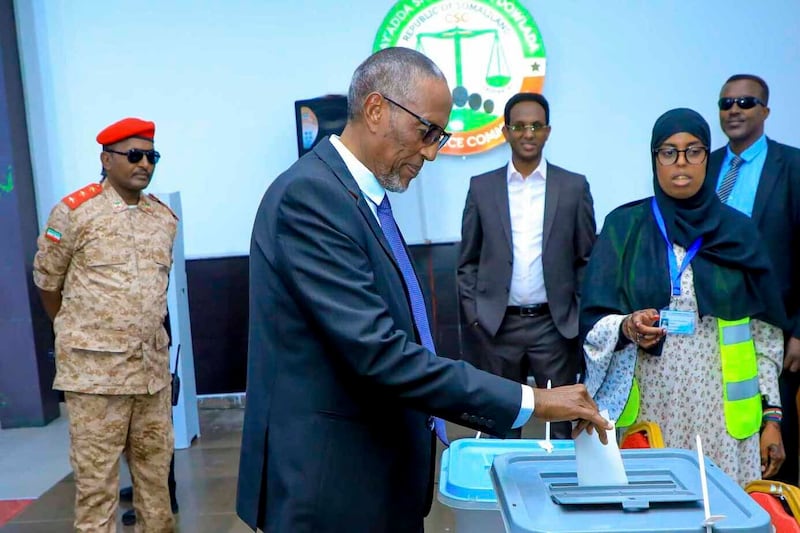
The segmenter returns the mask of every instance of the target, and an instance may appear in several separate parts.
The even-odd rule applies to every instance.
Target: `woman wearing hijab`
[[[697,433],[702,436],[704,452],[727,474],[742,485],[776,473],[784,458],[779,426],[781,416],[778,375],[782,366],[784,314],[780,295],[755,227],[747,217],[718,201],[711,181],[704,180],[710,141],[709,124],[697,113],[688,109],[676,109],[663,114],[654,125],[651,142],[654,196],[619,207],[608,215],[587,267],[582,293],[581,328],[587,360],[587,388],[620,428],[643,420],[659,424],[667,447],[693,449]]]

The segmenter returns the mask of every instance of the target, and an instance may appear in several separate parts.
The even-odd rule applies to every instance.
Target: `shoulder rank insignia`
[[[176,214],[172,211],[173,210],[158,198],[158,197],[151,193],[149,193],[148,196],[151,200],[159,204],[165,208],[173,217],[177,222],[179,219]]]
[[[99,183],[93,183],[82,188],[64,197],[62,200],[71,210],[75,209],[86,201],[100,194],[104,188]]]

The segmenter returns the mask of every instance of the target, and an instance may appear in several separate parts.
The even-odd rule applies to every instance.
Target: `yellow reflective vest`
[[[762,406],[758,378],[758,369],[755,349],[751,334],[749,318],[730,321],[717,318],[722,371],[723,393],[723,406],[727,430],[730,435],[738,439],[746,439],[759,431],[762,418]],[[638,416],[640,401],[640,392],[638,380],[634,377],[628,400],[617,422],[617,427],[627,427],[634,424]]]

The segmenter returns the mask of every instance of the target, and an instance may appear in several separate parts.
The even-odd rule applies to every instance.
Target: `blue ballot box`
[[[489,470],[496,456],[514,452],[523,452],[528,456],[547,453],[539,444],[544,441],[524,439],[480,439],[468,438],[454,441],[448,449],[444,450],[441,460],[439,482],[438,500],[454,510],[456,533],[503,533],[505,530],[490,477]],[[555,453],[574,453],[573,440],[551,440]]]
[[[629,484],[592,487],[578,486],[574,453],[565,453],[548,455],[525,453],[508,454],[496,457],[490,472],[507,533],[588,533],[613,531],[617,533],[682,532],[705,533],[701,483],[696,451],[672,449],[647,449],[643,450],[622,450],[622,457]],[[771,533],[772,529],[769,516],[743,489],[710,461],[705,459],[711,515],[724,515],[725,519],[716,523],[711,530],[716,533]]]

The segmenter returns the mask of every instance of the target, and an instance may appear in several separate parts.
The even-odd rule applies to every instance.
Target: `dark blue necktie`
[[[723,179],[717,192],[718,197],[722,203],[726,203],[735,185],[738,176],[739,168],[743,162],[743,159],[734,155],[731,161],[729,169]]]
[[[413,267],[406,250],[398,227],[393,216],[390,203],[387,194],[377,208],[378,217],[385,237],[389,243],[394,257],[400,268],[406,287],[415,325],[419,335],[422,345],[428,350],[435,354],[434,345],[430,331],[424,299]],[[437,436],[445,445],[449,445],[444,421],[436,417],[431,417],[434,429]]]

